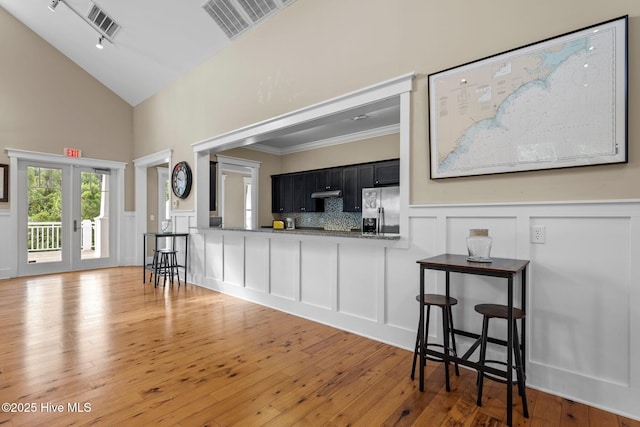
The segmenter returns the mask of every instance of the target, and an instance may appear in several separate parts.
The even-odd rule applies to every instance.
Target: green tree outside
[[[60,222],[62,217],[62,173],[61,169],[50,168],[28,167],[28,178],[29,222]],[[82,205],[81,220],[87,219],[92,220],[100,214],[100,207],[102,194],[101,190],[103,175],[98,173],[88,172],[81,172],[81,193]]]

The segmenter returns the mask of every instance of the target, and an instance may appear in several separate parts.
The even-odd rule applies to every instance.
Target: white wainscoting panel
[[[382,301],[378,301],[378,288],[383,285],[384,275],[380,275],[380,269],[384,267],[384,248],[378,247],[369,247],[354,242],[354,244],[341,244],[338,249],[338,311],[343,313],[377,322],[378,315],[377,306]]]
[[[17,274],[17,245],[2,244],[4,245],[0,245],[0,279],[3,279],[13,277]],[[0,230],[2,230],[2,236],[5,241],[15,241],[16,239],[12,218],[9,210],[0,210]]]
[[[124,265],[128,266],[133,265],[141,265],[143,259],[136,259],[136,255],[135,248],[142,236],[136,236],[135,229],[136,222],[135,212],[124,212],[120,226],[120,255],[119,253],[120,258],[119,265]],[[137,240],[134,243],[133,239]]]
[[[247,235],[245,239],[245,284],[246,288],[265,294],[269,294],[269,269],[270,265],[269,260],[270,240],[265,237],[253,236]]]
[[[300,292],[299,288],[300,276],[300,241],[293,239],[286,238],[284,239],[271,239],[270,274],[270,293],[275,296],[281,297],[290,300],[298,301]]]
[[[223,281],[227,284],[235,285],[240,287],[244,286],[245,257],[244,246],[244,236],[239,233],[237,234],[228,234],[224,236],[223,275]]]
[[[407,349],[407,370],[409,374],[418,318],[419,260],[447,252],[466,253],[466,237],[470,228],[488,228],[493,240],[492,256],[530,260],[526,278],[527,382],[528,386],[640,420],[640,276],[640,269],[635,268],[640,261],[640,201],[597,201],[593,202],[413,206],[409,208],[409,236],[404,245],[355,239],[308,236],[285,233],[262,233],[225,230],[197,230],[202,239],[192,239],[192,255],[201,270],[190,272],[196,282],[240,297]],[[451,292],[460,302],[454,309],[456,328],[480,332],[482,317],[473,310],[476,304],[486,302],[506,303],[506,279],[451,274]],[[445,273],[428,270],[425,274],[426,292],[445,292]],[[432,317],[429,339],[441,340],[441,317],[439,312]],[[531,226],[545,226],[546,243],[531,243]],[[495,319],[489,332],[497,338],[506,338],[506,323]],[[493,345],[489,356],[499,358],[505,356],[502,348]],[[463,352],[473,341],[459,337],[459,352]],[[516,306],[520,305],[520,276],[515,280]]]
[[[337,282],[337,256],[338,246],[335,242],[315,240],[313,241],[301,241],[300,278],[300,298],[301,302],[323,308],[329,310],[335,309],[336,304]]]
[[[205,261],[207,250],[205,243],[206,234],[196,233],[191,233],[189,237],[189,245],[188,279],[189,277],[193,282],[205,284],[205,265],[210,266]],[[214,246],[212,245],[211,250],[215,250],[217,248],[221,248],[221,245]]]
[[[419,304],[415,298],[419,291],[419,268],[416,261],[436,255],[436,244],[438,236],[437,227],[437,221],[435,217],[427,217],[425,218],[410,218],[409,222],[411,243],[408,250],[398,249],[387,249],[387,279],[385,303],[386,307],[386,323],[395,327],[405,330],[412,340],[415,340],[419,311]],[[435,272],[431,271],[425,274],[427,286],[425,290],[428,293],[436,293]],[[429,328],[436,333],[435,328]]]
[[[218,282],[223,282],[224,274],[225,240],[226,236],[220,233],[207,233],[205,236],[205,243],[204,272],[206,277]],[[198,251],[195,248],[192,253]]]
[[[631,287],[639,284],[632,283],[629,273],[633,262],[628,255],[629,248],[630,218],[534,218],[531,223],[545,227],[547,236],[546,243],[533,245],[531,254],[535,262],[532,268],[532,283],[530,309],[530,329],[535,342],[531,349],[531,362],[628,387],[630,380],[630,338]]]

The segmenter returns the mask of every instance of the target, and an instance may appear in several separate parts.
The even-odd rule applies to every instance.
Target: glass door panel
[[[81,192],[80,197],[80,224],[75,223],[80,229],[80,254],[82,260],[90,259],[105,258],[109,258],[109,199],[109,175],[101,171],[87,170],[80,170],[80,177]]]
[[[58,262],[62,262],[63,244],[63,232],[62,179],[63,175],[62,169],[51,167],[27,166],[27,233],[26,256],[29,264]]]
[[[86,269],[114,266],[113,247],[115,227],[113,226],[114,210],[114,195],[112,191],[112,178],[110,169],[100,169],[85,167],[74,167],[73,179],[72,210],[73,217],[72,222],[74,231],[72,253],[73,269]]]

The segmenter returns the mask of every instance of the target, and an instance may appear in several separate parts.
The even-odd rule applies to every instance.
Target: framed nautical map
[[[628,17],[626,16],[429,75],[430,171],[433,179],[627,162],[627,37]]]

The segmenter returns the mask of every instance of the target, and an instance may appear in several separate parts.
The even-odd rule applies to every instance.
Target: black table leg
[[[507,376],[506,380],[507,384],[507,425],[512,427],[512,391],[513,379],[511,371],[511,367],[513,366],[513,332],[514,334],[513,325],[513,276],[509,276],[508,281],[508,322],[507,345]]]
[[[146,283],[146,241],[147,237],[146,234],[143,234],[143,249],[142,253],[143,263],[142,262],[143,270],[142,268],[143,274],[143,284]]]
[[[420,358],[419,381],[419,389],[422,393],[424,390],[424,370],[426,362],[426,353],[425,355],[426,347],[424,344],[424,299],[424,276],[425,268],[421,265],[420,272],[420,308],[419,321],[418,338],[420,345]]]

